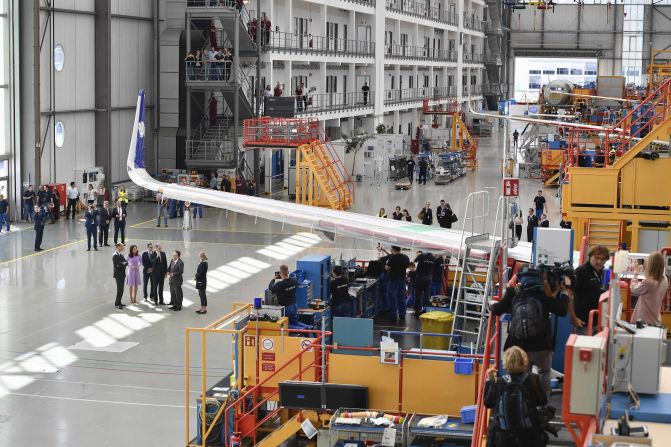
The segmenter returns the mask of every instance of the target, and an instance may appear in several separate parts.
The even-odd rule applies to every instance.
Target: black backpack
[[[531,340],[542,336],[544,332],[546,316],[543,307],[539,294],[543,292],[533,288],[519,288],[513,300],[511,314],[511,320],[509,332],[515,339],[520,341]]]
[[[500,430],[507,432],[517,432],[529,430],[534,428],[532,411],[536,410],[529,403],[528,392],[523,384],[528,377],[528,373],[524,373],[519,381],[513,381],[508,375],[500,378],[506,382],[500,397],[497,410],[497,418]]]

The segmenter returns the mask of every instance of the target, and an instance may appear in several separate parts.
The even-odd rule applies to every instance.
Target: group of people
[[[38,212],[36,207],[43,211],[45,216],[49,218],[51,225],[60,219],[60,209],[62,197],[57,188],[50,189],[47,185],[40,185],[37,193],[33,189],[33,185],[29,185],[23,194],[22,200],[23,204],[23,219],[27,222],[34,221],[35,215]]]
[[[418,167],[418,184],[421,185],[423,184],[426,185],[430,166],[427,157],[420,157],[418,162],[416,162],[414,156],[411,156],[407,161],[407,175],[409,183],[413,185],[415,172]]]
[[[451,208],[450,204],[445,202],[445,200],[440,200],[439,206],[436,207],[436,220],[441,228],[451,228],[453,223],[457,222],[458,220],[457,216]],[[430,202],[426,202],[425,206],[420,211],[417,217],[418,221],[425,225],[433,225],[434,217]],[[412,222],[412,218],[407,209],[403,209],[399,206],[396,206],[392,214],[392,219],[401,221]],[[376,217],[384,218],[388,218],[385,208],[380,208]]]
[[[233,55],[230,48],[219,48],[212,46],[209,50],[205,50],[202,54],[200,50],[194,52],[189,52],[185,58],[187,79],[192,80],[200,79],[203,80],[217,80],[230,81],[233,61]]]
[[[110,246],[108,242],[110,226],[113,221],[114,233],[113,237],[115,246],[119,241],[124,245],[127,217],[127,208],[126,203],[123,198],[118,198],[116,208],[110,209],[109,205],[109,201],[105,200],[102,207],[98,208],[96,201],[90,201],[87,210],[84,214],[85,219],[84,224],[87,235],[87,251],[91,251],[91,244],[95,251],[99,251],[97,247]]]
[[[266,13],[262,13],[260,24],[255,16],[248,24],[248,31],[250,36],[254,43],[257,43],[257,35],[260,30],[261,37],[261,45],[267,45],[269,44],[272,27],[271,21],[267,18]]]
[[[173,250],[169,264],[166,255],[159,243],[154,244],[150,242],[144,252],[140,254],[137,245],[130,245],[128,257],[124,256],[125,245],[121,243],[115,244],[115,252],[112,259],[113,263],[113,274],[116,284],[116,296],[114,305],[118,309],[123,309],[122,298],[127,285],[131,304],[137,304],[138,289],[142,286],[144,299],[160,306],[168,305],[172,311],[182,311],[183,299],[184,264],[179,250]],[[201,307],[196,313],[201,314],[207,313],[207,299],[206,295],[208,262],[207,254],[203,251],[199,253],[199,262],[195,276],[196,288],[199,292]],[[165,278],[168,278],[170,297],[170,303],[164,303],[163,291]]]

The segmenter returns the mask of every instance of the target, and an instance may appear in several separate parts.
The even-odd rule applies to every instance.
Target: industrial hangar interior
[[[667,339],[671,316],[671,0],[0,0],[0,446],[252,446],[351,447],[666,446],[671,432],[671,369]]]

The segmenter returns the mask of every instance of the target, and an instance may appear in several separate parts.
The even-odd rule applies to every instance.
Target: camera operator
[[[575,272],[576,276],[575,297],[569,301],[569,314],[576,333],[580,335],[587,335],[589,314],[591,310],[597,309],[600,297],[604,290],[603,285],[603,276],[604,264],[610,258],[610,253],[607,247],[601,245],[597,245],[590,250],[588,254],[588,261],[577,268]],[[594,326],[596,327],[596,320]]]
[[[554,341],[550,320],[550,313],[564,317],[567,313],[568,298],[571,293],[571,279],[566,276],[557,277],[543,267],[541,270],[527,270],[518,275],[520,284],[515,287],[508,287],[501,300],[491,305],[491,313],[497,316],[507,313],[511,314],[509,333],[505,343],[504,349],[514,346],[518,346],[526,352],[530,365],[537,367],[543,388],[549,397],[550,393],[550,378]]]

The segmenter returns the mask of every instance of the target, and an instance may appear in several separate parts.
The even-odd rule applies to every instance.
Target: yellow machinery
[[[315,140],[310,143],[299,146],[296,152],[296,203],[315,206],[329,207],[336,210],[345,210],[353,204],[353,188],[351,182],[347,183],[342,172],[328,154],[323,141]]]
[[[431,115],[449,115],[451,118],[451,134],[449,152],[464,152],[464,158],[466,169],[472,170],[477,169],[478,165],[477,156],[477,149],[478,143],[475,137],[469,131],[467,126],[463,121],[458,102],[454,101],[448,103],[444,109],[442,105],[438,104],[431,107],[427,98],[423,102],[422,114]]]
[[[543,148],[541,151],[541,178],[545,186],[557,186],[559,182],[560,172],[561,167],[564,163],[564,159],[565,149],[553,149]]]
[[[279,383],[286,380],[360,385],[368,388],[369,408],[409,414],[443,414],[458,415],[461,408],[476,403],[482,370],[481,359],[472,358],[472,371],[465,373],[454,366],[461,355],[444,351],[403,350],[399,352],[399,363],[391,364],[381,362],[380,347],[355,347],[329,345],[323,337],[330,337],[332,333],[317,331],[297,331],[289,329],[286,316],[274,322],[249,320],[255,312],[250,304],[234,303],[232,312],[203,328],[186,328],[185,390],[186,447],[205,447],[198,439],[208,439],[217,426],[224,434],[224,444],[229,446],[232,436],[266,447],[277,447],[300,432],[302,422],[308,419],[317,428],[325,428],[329,419],[329,413],[304,410],[291,410],[280,407]],[[215,413],[208,413],[204,405],[197,408],[197,420],[207,420],[207,424],[199,425],[198,438],[193,438],[192,418],[193,406],[192,382],[198,383],[199,395],[211,396],[207,387],[216,377],[216,371],[226,369],[220,355],[220,346],[231,346],[233,369],[230,384],[236,396],[223,402]],[[313,338],[296,337],[296,331]],[[192,357],[198,360],[193,366]],[[191,368],[200,368],[197,373]],[[208,353],[218,353],[214,357]]]
[[[623,131],[607,131],[603,145],[603,156],[605,167],[585,167],[571,166],[567,168],[562,191],[562,211],[574,229],[575,243],[579,244],[583,236],[587,236],[589,246],[603,244],[613,249],[621,242],[626,242],[631,250],[639,251],[639,237],[642,230],[671,233],[671,160],[668,153],[661,157],[655,150],[659,147],[667,147],[671,136],[671,77],[657,87],[650,100],[637,107],[615,127]],[[575,147],[578,154],[582,150],[579,143]]]
[[[649,69],[649,88],[650,90],[659,85],[671,76],[671,50],[666,49],[658,50],[653,48],[651,49]]]

